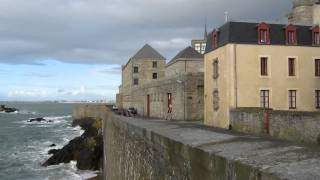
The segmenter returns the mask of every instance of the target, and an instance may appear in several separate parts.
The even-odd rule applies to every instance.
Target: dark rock
[[[52,151],[50,150],[53,155],[45,162],[41,165],[45,166],[56,165],[62,163],[68,163],[72,160],[77,161],[77,168],[81,170],[99,170],[100,164],[102,158],[103,150],[103,138],[101,132],[101,120],[97,119],[90,118],[72,123],[77,124],[81,126],[85,130],[83,134],[79,137],[77,137],[72,140],[65,146],[61,149],[56,151]]]
[[[10,113],[18,111],[18,109],[14,108],[9,108],[4,106],[6,105],[0,105],[0,112],[3,112]]]
[[[30,122],[42,122],[47,120],[43,118],[33,118],[27,121]]]
[[[56,145],[57,144],[52,144],[48,147],[55,147]]]
[[[48,152],[48,154],[53,154],[53,155],[57,153],[58,152],[60,151],[57,149],[50,149]]]

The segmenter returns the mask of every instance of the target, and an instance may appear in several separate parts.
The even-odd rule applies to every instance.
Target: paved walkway
[[[267,138],[259,137],[232,132],[225,130],[207,127],[198,123],[182,122],[171,122],[162,120],[133,118],[120,118],[124,121],[134,126],[139,127],[166,137],[184,144],[227,159],[231,161],[237,161],[250,166],[265,173],[270,174],[281,179],[314,180],[320,180],[320,147],[316,146],[308,146]]]

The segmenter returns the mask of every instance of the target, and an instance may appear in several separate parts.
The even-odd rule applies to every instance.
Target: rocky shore
[[[73,120],[73,126],[80,126],[84,129],[84,133],[79,137],[77,137],[72,140],[65,146],[61,149],[51,149],[48,153],[53,155],[41,165],[45,166],[56,165],[62,163],[68,163],[71,161],[77,161],[77,168],[81,170],[98,170],[102,167],[103,145],[102,127],[102,123],[101,119],[97,118],[87,118],[79,120]]]

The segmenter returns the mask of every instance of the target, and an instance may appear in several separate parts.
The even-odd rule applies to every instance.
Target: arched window
[[[313,45],[316,46],[320,46],[320,30],[319,26],[316,26],[312,28],[312,37]]]
[[[291,24],[290,24],[286,27],[285,31],[286,35],[286,44],[289,45],[297,45],[297,30],[296,26],[295,26]]]
[[[212,33],[212,49],[216,49],[218,46],[218,31],[216,30],[215,29]]]
[[[263,22],[259,24],[258,27],[258,44],[270,44],[270,27],[267,23]]]

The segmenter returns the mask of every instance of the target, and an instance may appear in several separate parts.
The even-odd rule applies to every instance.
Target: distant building
[[[127,108],[131,107],[133,101],[131,94],[133,88],[139,87],[145,84],[156,80],[165,76],[165,69],[166,59],[158,52],[153,48],[150,45],[146,44],[132,57],[128,60],[127,64],[122,67],[122,83],[119,90],[121,95],[116,99],[121,99],[121,104],[118,104],[122,107]]]
[[[319,26],[301,26],[282,24],[253,23],[239,22],[229,22],[210,33],[208,37],[205,59],[205,89],[204,93],[205,99],[205,124],[225,128],[229,126],[230,110],[234,108],[248,107],[271,108],[277,110],[300,111],[318,111],[320,107],[320,45]]]
[[[197,51],[202,54],[204,54],[206,49],[207,35],[207,27],[205,24],[205,28],[204,37],[203,39],[197,39],[191,40],[191,46]]]
[[[294,0],[293,3],[293,7],[292,11],[289,15],[288,19],[289,23],[303,25],[319,25],[320,23],[320,1],[318,0]]]
[[[164,57],[150,46],[146,45],[132,58],[128,61],[127,65],[122,68],[122,84],[119,89],[119,93],[117,96],[117,105],[121,108],[127,109],[131,107],[137,109],[138,115],[146,117],[165,118],[168,114],[169,110],[172,110],[172,119],[179,120],[203,120],[203,109],[204,99],[203,95],[204,89],[203,79],[204,75],[203,62],[203,55],[198,52],[192,47],[188,47],[180,52],[167,64],[165,64]]]

